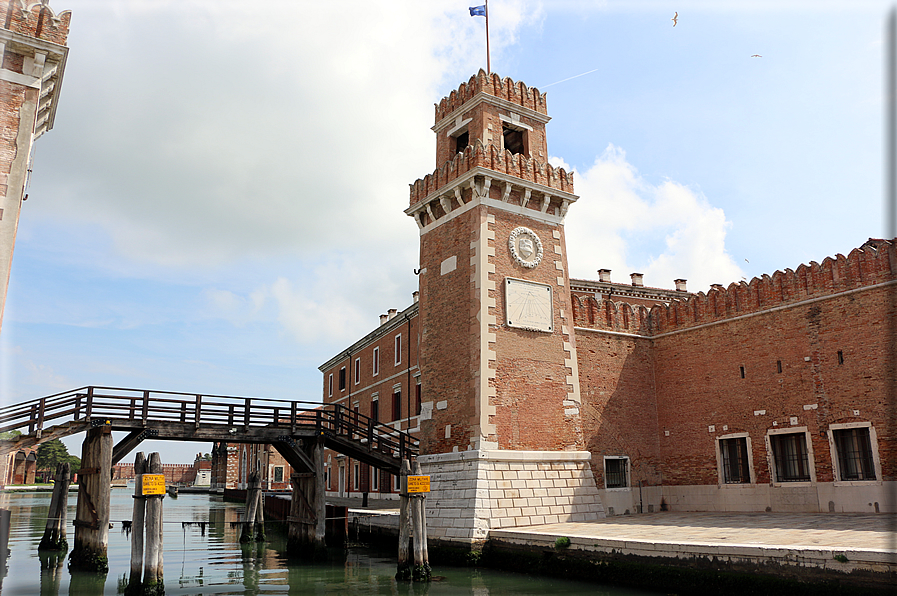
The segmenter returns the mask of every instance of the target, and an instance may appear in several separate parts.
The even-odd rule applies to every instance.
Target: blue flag
[[[483,6],[469,7],[470,16],[486,16],[486,10],[485,5],[481,5]]]

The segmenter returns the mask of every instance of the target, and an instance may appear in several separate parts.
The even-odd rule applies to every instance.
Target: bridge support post
[[[314,448],[314,463],[315,467],[314,490],[314,500],[315,516],[316,522],[314,536],[314,546],[317,553],[324,553],[326,548],[325,540],[326,538],[326,509],[325,474],[325,460],[324,455],[325,449],[323,440],[319,440]]]
[[[319,441],[312,448],[313,472],[296,473],[291,476],[292,488],[291,505],[288,530],[288,548],[292,552],[318,558],[324,557],[326,552],[326,506],[324,453],[325,449],[323,442]]]
[[[51,550],[64,551],[68,549],[68,545],[66,533],[66,517],[68,490],[70,483],[70,463],[58,463],[54,477],[54,487],[51,499],[45,531],[39,546],[39,550]]]
[[[82,448],[82,468],[77,472],[79,485],[78,498],[75,522],[74,548],[69,559],[69,569],[104,573],[108,572],[107,548],[110,513],[109,506],[111,487],[112,450],[113,446],[111,427],[105,425],[91,428],[87,433]]]

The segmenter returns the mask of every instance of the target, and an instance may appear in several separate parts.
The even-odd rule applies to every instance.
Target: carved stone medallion
[[[541,263],[543,255],[543,249],[541,241],[533,231],[525,227],[518,227],[511,232],[509,239],[509,248],[512,256],[515,262],[520,265],[527,268],[534,268]]]

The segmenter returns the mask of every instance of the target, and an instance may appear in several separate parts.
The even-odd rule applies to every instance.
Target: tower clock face
[[[543,254],[543,249],[542,244],[538,236],[531,230],[525,227],[517,227],[511,234],[509,238],[509,247],[512,257],[517,264],[530,269],[534,268],[540,264]]]

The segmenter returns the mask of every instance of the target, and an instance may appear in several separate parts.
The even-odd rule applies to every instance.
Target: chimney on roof
[[[686,292],[686,284],[687,280],[685,279],[675,279],[674,282],[676,291]]]
[[[393,308],[392,309],[388,309],[388,318],[389,320],[393,319],[396,315],[397,313],[397,309]]]
[[[644,287],[643,280],[643,273],[632,273],[630,274],[632,286],[640,287]]]
[[[386,323],[388,321],[389,317],[387,314],[381,314],[380,317],[380,324],[382,325]]]
[[[611,269],[598,269],[599,279],[600,282],[611,282],[611,276],[610,278]]]
[[[414,291],[413,293],[412,291],[413,302],[416,303],[418,302],[419,298],[419,291]]]

